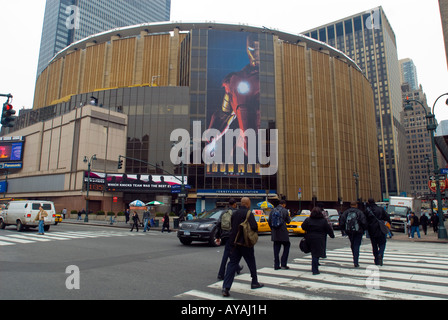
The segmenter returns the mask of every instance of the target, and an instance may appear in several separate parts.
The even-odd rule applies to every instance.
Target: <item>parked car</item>
[[[220,219],[222,214],[229,209],[223,208],[218,208],[204,213],[197,218],[199,219],[185,221],[181,222],[178,229],[177,236],[182,244],[187,245],[191,244],[193,241],[206,242],[211,246],[219,246],[221,243],[217,239],[217,224]]]
[[[290,223],[288,225],[287,223],[287,228],[288,232],[293,234],[302,235],[306,233],[302,228],[302,223],[310,216],[308,215],[297,215],[292,218]]]

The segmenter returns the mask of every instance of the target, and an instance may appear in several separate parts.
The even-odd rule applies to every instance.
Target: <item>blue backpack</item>
[[[281,212],[279,209],[275,208],[272,214],[271,219],[272,220],[271,223],[272,228],[276,229],[281,227],[283,224],[283,219],[281,213]]]

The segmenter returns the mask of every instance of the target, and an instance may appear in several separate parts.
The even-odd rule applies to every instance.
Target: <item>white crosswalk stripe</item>
[[[9,246],[19,244],[29,244],[42,242],[59,241],[81,239],[97,238],[112,237],[135,236],[144,235],[144,233],[136,233],[113,231],[104,231],[100,232],[94,231],[90,232],[90,231],[79,232],[75,231],[69,232],[47,232],[43,235],[39,235],[35,233],[18,233],[13,231],[11,232],[2,232],[0,236],[0,246]],[[154,235],[158,235],[158,233],[147,232],[146,234]]]
[[[248,272],[235,277],[234,282],[230,291],[231,295],[260,297],[266,299],[312,300],[329,299],[362,299],[381,300],[385,299],[400,300],[448,300],[448,254],[443,250],[434,253],[412,251],[413,247],[407,247],[406,251],[401,248],[394,250],[386,250],[383,266],[374,266],[370,244],[366,244],[361,247],[359,263],[360,268],[354,268],[352,254],[349,248],[336,249],[327,252],[327,259],[320,259],[319,275],[312,275],[311,270],[311,256],[307,255],[303,257],[295,259],[289,264],[290,270],[275,270],[271,267],[257,269],[259,283],[265,284],[263,288],[251,290],[250,286],[251,278]],[[224,299],[221,295],[222,280],[211,285],[203,291],[193,290],[180,294],[175,298],[184,299],[205,299],[209,300]]]

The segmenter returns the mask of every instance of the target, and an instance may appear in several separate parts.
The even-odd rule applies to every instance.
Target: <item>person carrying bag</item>
[[[231,220],[232,227],[229,240],[231,244],[230,253],[230,260],[227,266],[222,288],[222,295],[226,297],[230,296],[229,292],[234,280],[235,274],[239,269],[239,263],[242,257],[246,261],[252,278],[251,289],[255,289],[263,287],[258,281],[255,257],[254,246],[258,239],[258,226],[254,216],[250,211],[251,203],[250,199],[246,197],[241,199],[241,207],[233,213]]]
[[[374,258],[375,265],[383,266],[383,259],[387,240],[386,236],[390,231],[384,222],[391,222],[390,217],[383,208],[376,206],[374,199],[370,198],[368,201],[366,211],[366,215],[368,226],[368,230],[372,246],[372,251]]]

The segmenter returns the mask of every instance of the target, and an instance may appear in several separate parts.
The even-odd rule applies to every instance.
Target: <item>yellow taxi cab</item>
[[[62,222],[62,215],[60,213],[56,213],[55,216],[55,225],[56,225],[60,222]]]
[[[310,216],[308,215],[297,215],[292,218],[290,223],[288,224],[287,225],[287,229],[289,233],[301,235],[306,233],[302,228],[301,226],[304,221]]]
[[[268,221],[269,215],[267,215],[263,213],[262,214],[256,211],[260,211],[263,212],[260,210],[256,210],[254,216],[258,226],[258,232],[271,232],[271,229],[268,223]]]

